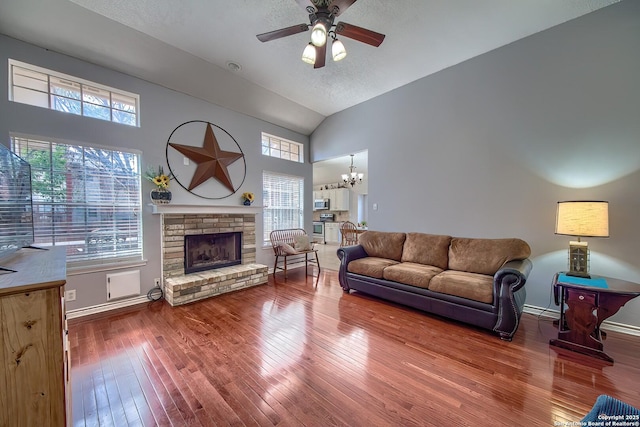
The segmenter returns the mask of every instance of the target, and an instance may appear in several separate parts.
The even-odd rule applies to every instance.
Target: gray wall
[[[118,148],[130,148],[142,151],[143,171],[149,165],[166,165],[165,146],[171,131],[181,123],[191,120],[209,121],[223,128],[234,137],[244,152],[247,166],[246,180],[236,194],[216,202],[194,196],[174,183],[170,186],[176,203],[215,205],[241,205],[240,194],[245,191],[252,191],[258,196],[254,206],[262,206],[262,174],[264,170],[305,177],[305,194],[312,194],[312,165],[308,162],[309,144],[308,137],[283,128],[126,75],[0,35],[0,73],[0,104],[0,141],[8,146],[10,132],[67,140]],[[81,117],[8,101],[7,84],[7,58],[14,59],[138,94],[141,100],[141,128],[134,128],[90,118]],[[143,209],[144,255],[148,264],[141,268],[141,288],[143,296],[153,285],[153,278],[160,277],[160,216],[150,214],[149,195],[152,186],[146,179],[143,183]],[[67,289],[77,289],[77,301],[68,303],[69,310],[106,303],[106,283],[105,272],[68,276]],[[307,161],[302,165],[261,155],[261,135],[262,131],[305,144]],[[257,261],[272,266],[272,248],[261,249],[262,214],[257,215]],[[310,196],[305,202],[305,228],[311,232],[312,202]],[[202,83],[216,86],[216,81]]]
[[[542,307],[550,306],[550,283],[554,272],[565,269],[569,236],[554,236],[556,201],[590,199],[610,201],[610,239],[589,239],[592,273],[640,282],[640,226],[637,221],[640,205],[640,2],[628,0],[511,44],[422,79],[327,118],[311,135],[312,161],[319,161],[368,148],[369,181],[368,210],[369,227],[378,230],[416,231],[467,237],[520,237],[532,245],[534,269],[527,286],[527,304]],[[640,327],[640,297],[628,303],[611,321]]]

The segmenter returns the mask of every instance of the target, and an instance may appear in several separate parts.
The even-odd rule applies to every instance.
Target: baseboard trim
[[[118,309],[140,304],[150,302],[147,296],[139,296],[137,297],[131,298],[109,303],[102,304],[66,311],[67,319],[73,319]]]
[[[612,322],[605,320],[602,325],[603,329],[618,332],[635,336],[640,336],[640,327],[616,322]],[[556,319],[559,318],[559,310],[538,307],[526,304],[524,306],[523,312],[530,314]]]

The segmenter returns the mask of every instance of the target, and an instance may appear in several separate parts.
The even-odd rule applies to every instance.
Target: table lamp
[[[588,264],[589,254],[587,242],[581,242],[579,237],[609,237],[608,206],[608,201],[564,201],[557,203],[557,209],[555,234],[564,235],[577,236],[579,241],[570,241],[568,261],[569,261],[569,271],[567,275],[589,278],[589,268]]]

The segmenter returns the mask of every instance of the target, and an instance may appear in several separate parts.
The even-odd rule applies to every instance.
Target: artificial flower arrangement
[[[171,174],[165,174],[162,166],[158,166],[157,170],[150,168],[146,171],[145,178],[150,181],[155,185],[156,185],[158,189],[163,190],[168,188],[171,178],[172,180]]]
[[[255,197],[253,193],[251,192],[244,192],[241,197],[242,197],[243,203],[245,205],[250,205],[255,199]]]

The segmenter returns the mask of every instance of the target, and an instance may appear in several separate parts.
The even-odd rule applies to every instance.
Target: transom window
[[[303,163],[304,161],[303,144],[288,140],[264,133],[262,133],[262,154],[267,156],[279,158],[296,162]]]
[[[263,199],[265,206],[263,212],[263,218],[264,222],[263,227],[264,232],[263,237],[263,245],[267,247],[270,243],[270,232],[277,229],[303,228],[304,205],[303,200],[304,178],[295,176],[281,174],[265,171],[263,173]]]
[[[105,120],[132,126],[139,126],[139,95],[130,93],[29,64],[9,59],[9,100],[68,113]]]
[[[62,246],[66,248],[67,261],[79,265],[94,265],[126,261],[140,261],[142,256],[141,187],[140,161],[138,153],[85,146],[36,138],[11,136],[12,150],[31,165],[34,238],[36,246]]]

